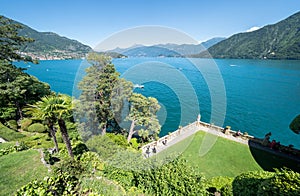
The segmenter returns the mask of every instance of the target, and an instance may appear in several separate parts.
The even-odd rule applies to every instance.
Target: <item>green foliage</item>
[[[96,135],[100,133],[105,134],[107,130],[119,131],[118,120],[120,120],[120,111],[123,107],[123,102],[132,90],[132,83],[119,78],[119,74],[116,70],[109,57],[95,53],[90,53],[87,58],[92,65],[86,69],[86,75],[79,84],[78,87],[82,92],[79,98],[80,101],[76,107],[76,115],[82,128],[81,132]]]
[[[120,195],[121,196],[126,195],[126,192],[123,187],[118,184],[117,182],[109,180],[103,177],[99,177],[101,178],[84,178],[80,181],[81,191],[82,189],[81,194],[83,194],[84,195],[88,193],[88,195],[99,195],[112,196],[116,196]]]
[[[100,135],[96,136],[94,136],[86,142],[87,147],[92,151],[98,153],[101,159],[106,160],[111,157],[119,151],[123,151],[125,149],[118,145],[115,142],[107,136],[105,135],[102,136]]]
[[[0,137],[7,141],[16,141],[20,139],[25,137],[25,135],[21,134],[21,133],[8,128],[5,126],[0,122]]]
[[[70,119],[72,115],[73,104],[72,103],[72,98],[67,95],[61,94],[57,94],[59,95],[54,95],[46,96],[41,98],[41,101],[39,101],[27,108],[26,107],[27,113],[33,116],[33,118],[46,121],[55,145],[56,150],[59,151],[57,142],[56,138],[56,134],[54,128],[55,123],[58,122],[61,134],[63,140],[66,145],[70,157],[73,157],[73,154],[71,144],[68,133],[67,128],[65,121]]]
[[[53,172],[54,176],[58,176],[61,174],[67,174],[75,177],[79,179],[80,177],[86,170],[85,166],[80,163],[81,162],[77,160],[73,160],[69,158],[68,158],[61,160],[59,164],[54,166],[53,168]]]
[[[35,180],[36,181],[31,182],[24,186],[19,190],[17,191],[16,196],[31,195],[37,195],[35,196],[42,195],[54,195],[52,196],[59,195],[72,195],[76,194],[77,190],[78,179],[74,176],[70,175],[67,173],[57,173],[59,174],[49,177],[45,177],[43,181],[39,181]]]
[[[3,119],[3,121],[7,121],[11,119],[16,119],[16,110],[15,106],[11,103],[1,103],[1,102],[0,100],[1,105],[0,110],[0,119]]]
[[[167,163],[159,166],[146,169],[139,172],[134,172],[134,181],[137,187],[147,193],[155,195],[203,195],[207,194],[205,189],[203,176],[195,171],[194,169],[187,164],[185,160],[178,158],[180,159],[171,160]]]
[[[160,106],[155,98],[151,97],[146,98],[146,97],[140,94],[134,93],[133,93],[129,99],[130,107],[129,115],[126,118],[126,120],[131,121],[131,126],[128,135],[127,141],[130,142],[130,140],[133,134],[137,132],[143,139],[147,139],[150,135],[155,137],[159,134],[161,127],[157,118],[156,114],[160,108]],[[141,130],[135,130],[136,126],[143,127],[139,129]]]
[[[11,129],[16,130],[18,129],[18,125],[16,120],[10,120],[6,122],[5,125]]]
[[[89,150],[86,145],[87,144],[85,144],[82,142],[76,142],[76,143],[72,145],[73,153],[75,156],[80,156],[84,153],[89,151]]]
[[[125,148],[129,146],[129,145],[127,141],[124,136],[120,134],[108,133],[105,135],[110,138],[112,141],[113,142],[121,147]]]
[[[21,151],[26,150],[28,149],[28,145],[27,147],[22,141],[20,144],[12,146],[10,146],[6,148],[0,149],[0,157],[4,155],[6,155],[10,153],[17,152]]]
[[[43,149],[44,159],[47,164],[53,165],[55,162],[54,158],[52,156],[48,150],[47,149]]]
[[[233,180],[234,179],[226,176],[217,176],[219,177],[214,177],[210,179],[206,182],[206,187],[209,188],[213,188],[217,191],[222,193],[222,195],[232,195],[232,189],[231,185]]]
[[[104,169],[104,163],[100,158],[98,154],[94,152],[89,152],[91,151],[87,152],[86,152],[81,155],[79,160],[82,166],[83,164],[87,171],[89,171],[91,173],[93,173],[98,170],[99,171],[105,170]]]
[[[270,178],[267,179],[261,183],[257,193],[259,195],[278,196],[285,195],[296,196],[300,195],[300,174],[290,170],[281,170],[279,171],[277,170],[274,176]]]
[[[225,184],[220,190],[221,195],[224,196],[233,196],[232,183],[227,183],[229,184]]]
[[[299,134],[300,132],[300,115],[299,115],[297,116],[296,116],[290,124],[289,127],[291,130],[297,134]]]
[[[270,172],[262,171],[252,171],[254,172],[250,172],[241,174],[234,179],[232,184],[233,190],[233,194],[235,195],[239,195],[256,196],[259,189],[261,183],[267,179],[268,179],[274,176],[274,174]]]
[[[50,94],[50,89],[49,85],[41,82],[38,79],[23,72],[24,69],[18,68],[10,63],[6,62],[0,62],[0,106],[9,109],[9,112],[6,112],[2,109],[0,110],[1,114],[0,114],[5,120],[9,115],[13,116],[18,119],[22,117],[22,108],[27,104],[33,103],[38,100],[42,97],[46,95]],[[10,114],[14,107],[15,115]]]
[[[139,146],[139,144],[137,140],[137,138],[133,138],[129,141],[131,142],[129,143],[131,146],[132,147],[137,150],[138,150]]]
[[[51,142],[51,138],[45,133],[40,133],[34,132],[36,133],[27,133],[28,135],[20,140],[25,143],[25,144],[31,148],[53,148],[53,142]]]
[[[32,42],[33,40],[27,37],[28,38],[24,37],[18,35],[18,30],[22,28],[22,26],[13,22],[13,21],[8,19],[3,16],[0,16],[0,33],[1,37],[0,52],[0,60],[10,61],[17,60],[24,60],[26,59],[22,58],[18,52],[20,49],[22,44],[26,43],[27,42]]]
[[[28,131],[28,127],[31,125],[32,121],[32,120],[28,118],[25,118],[21,120],[21,129],[24,131]]]
[[[39,123],[33,123],[35,124],[31,124],[28,128],[27,130],[30,132],[35,132],[42,133],[46,131],[47,129],[43,124]]]
[[[24,69],[12,65],[12,61],[17,60],[29,60],[20,56],[20,50],[23,44],[34,40],[23,37],[18,35],[18,31],[21,27],[21,26],[6,18],[0,15],[0,33],[1,37],[0,48],[0,116],[1,120],[6,120],[14,118],[18,119],[22,117],[22,107],[27,104],[32,103],[38,100],[45,95],[50,94],[50,87],[44,83],[38,81],[38,79],[23,72]]]

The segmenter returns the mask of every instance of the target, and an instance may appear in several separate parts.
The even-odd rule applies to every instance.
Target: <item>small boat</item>
[[[144,85],[136,84],[135,83],[134,88],[140,88],[140,89],[144,88]]]

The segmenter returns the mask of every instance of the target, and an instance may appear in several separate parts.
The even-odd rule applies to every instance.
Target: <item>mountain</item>
[[[277,23],[272,25],[268,25],[262,28],[252,32],[236,34],[221,42],[209,48],[208,51],[213,58],[227,58],[250,59],[300,59],[300,12],[299,12]],[[195,57],[209,57],[209,55],[206,51],[194,56]]]
[[[64,37],[52,32],[39,32],[33,29],[28,26],[13,20],[9,19],[12,23],[16,23],[21,25],[23,27],[19,31],[19,35],[32,38],[35,40],[33,43],[30,43],[23,47],[20,52],[26,55],[32,56],[33,58],[46,59],[59,59],[76,58],[80,58],[85,56],[88,52],[92,50],[92,48],[77,41]]]
[[[131,47],[127,48],[118,48],[108,51],[111,52],[116,52],[127,56],[136,57],[181,57],[188,56],[190,55],[199,53],[209,47],[225,39],[226,38],[214,38],[207,41],[197,45],[191,44],[160,44],[151,46],[135,45]]]

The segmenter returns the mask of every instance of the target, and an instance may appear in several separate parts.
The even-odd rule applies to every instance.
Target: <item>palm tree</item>
[[[54,125],[56,122],[56,117],[53,111],[54,111],[55,103],[55,97],[51,96],[47,96],[40,99],[42,100],[37,102],[33,105],[29,105],[29,107],[27,108],[25,108],[27,114],[31,115],[34,119],[42,120],[45,121],[49,129],[49,131],[53,139],[54,145],[55,143],[55,148],[56,152],[59,152],[58,144],[57,142],[56,135],[56,131],[54,127]]]
[[[69,118],[72,110],[72,100],[70,96],[64,95],[59,94],[57,95],[53,95],[44,97],[34,105],[30,105],[30,108],[27,109],[27,113],[31,114],[33,117],[39,119],[44,120],[49,128],[52,137],[55,144],[56,151],[58,152],[58,147],[55,132],[54,125],[57,121],[58,122],[64,143],[65,143],[69,154],[71,158],[74,158],[73,154],[71,144],[66,127],[64,118]]]

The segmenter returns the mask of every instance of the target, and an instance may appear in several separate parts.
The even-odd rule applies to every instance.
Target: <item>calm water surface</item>
[[[164,124],[161,135],[164,135],[171,131],[175,130],[180,125],[184,125],[196,120],[198,110],[200,110],[202,121],[209,122],[222,126],[230,125],[233,130],[241,130],[257,137],[263,137],[267,132],[272,131],[272,138],[285,144],[293,144],[299,147],[300,143],[299,141],[300,137],[289,130],[288,126],[292,119],[298,114],[300,114],[300,61],[243,60],[232,60],[224,59],[220,60],[194,59],[190,60],[181,58],[129,58],[127,59],[114,59],[113,61],[118,71],[122,74],[126,72],[123,76],[136,83],[148,77],[153,77],[157,79],[153,81],[148,81],[144,83],[144,89],[135,90],[147,96],[152,96],[157,98],[163,107],[159,114],[159,118]],[[82,70],[89,65],[79,60],[56,60],[54,61],[41,61],[38,65],[19,63],[15,63],[19,66],[28,68],[27,72],[35,76],[41,80],[50,84],[53,91],[64,93],[77,96],[76,83],[84,73]],[[214,111],[217,116],[222,116],[223,111],[222,106],[218,107],[219,102],[214,100],[211,93],[223,95],[221,83],[224,82],[225,102],[226,106],[225,121],[223,125],[218,123],[222,121],[215,120],[212,116],[212,106]],[[189,88],[183,85],[186,79],[195,93],[194,97],[190,92]],[[199,108],[195,103],[195,96],[198,100],[199,104]],[[184,107],[185,112],[181,112]]]

